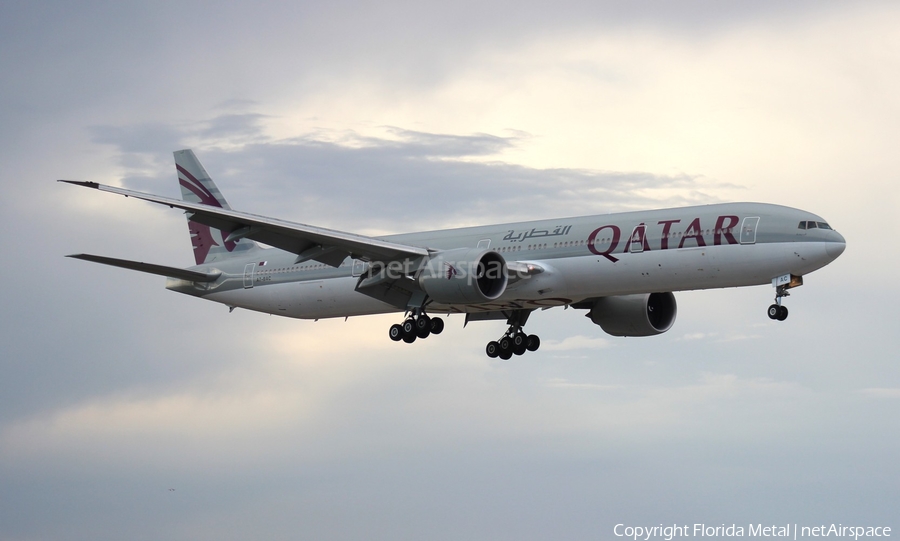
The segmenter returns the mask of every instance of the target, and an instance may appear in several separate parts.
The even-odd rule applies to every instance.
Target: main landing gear
[[[495,358],[499,357],[504,360],[508,360],[514,355],[521,355],[528,351],[536,351],[540,345],[540,338],[536,335],[526,335],[518,325],[511,325],[507,331],[499,340],[489,342],[486,347],[486,353],[488,357]]]
[[[395,324],[390,327],[389,334],[392,341],[403,341],[407,343],[412,343],[418,338],[424,339],[433,334],[440,334],[444,328],[444,323],[442,319],[438,317],[431,318],[423,312],[414,312],[401,324]]]
[[[767,311],[769,318],[773,320],[783,321],[787,319],[788,315],[788,311],[787,307],[782,305],[782,298],[790,295],[785,285],[776,286],[776,291],[775,304],[770,305]]]
[[[499,340],[489,342],[486,347],[486,354],[491,358],[500,358],[504,360],[508,360],[514,355],[521,355],[528,351],[536,351],[540,345],[540,338],[536,335],[527,335],[522,329],[530,314],[531,310],[517,310],[508,314],[507,322],[509,327],[505,334]]]

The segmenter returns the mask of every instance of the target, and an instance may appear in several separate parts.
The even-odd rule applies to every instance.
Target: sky
[[[895,150],[900,111],[900,7],[891,2],[724,2],[675,0],[639,2],[222,2],[0,2],[0,221],[3,228],[0,333],[0,529],[1,540],[236,540],[249,539],[494,540],[615,539],[615,525],[835,524],[900,528],[900,390],[897,257],[898,164]],[[409,345],[389,341],[386,330],[400,315],[303,322],[228,308],[164,290],[161,278],[64,258],[82,252],[183,267],[193,263],[184,217],[170,209],[57,183],[57,179],[91,180],[167,196],[179,196],[171,152],[192,147],[235,209],[368,235],[728,201],[760,201],[802,208],[822,216],[848,240],[844,255],[791,292],[789,320],[775,323],[764,314],[774,295],[771,286],[676,293],[679,317],[669,332],[652,338],[613,338],[572,308],[534,312],[525,330],[542,336],[541,350],[506,362],[484,356],[484,344],[502,335],[505,324],[449,318],[443,335]]]

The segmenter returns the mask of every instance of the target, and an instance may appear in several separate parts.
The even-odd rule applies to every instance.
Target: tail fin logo
[[[205,262],[210,250],[215,246],[221,246],[214,238],[210,226],[192,221],[188,218],[189,226],[196,264]],[[222,208],[223,206],[216,196],[189,172],[180,165],[175,164],[179,175],[179,182],[181,186],[192,193],[201,204]],[[223,238],[224,248],[231,253],[235,248],[237,241],[224,242],[224,237],[219,231],[219,236]]]

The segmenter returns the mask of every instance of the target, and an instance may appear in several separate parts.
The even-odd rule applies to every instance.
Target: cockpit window
[[[806,221],[800,221],[798,227],[798,229],[804,230],[809,229],[820,229],[831,230],[832,228],[826,222]]]

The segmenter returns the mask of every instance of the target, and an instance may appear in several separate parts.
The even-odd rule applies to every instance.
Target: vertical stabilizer
[[[174,151],[175,163],[183,200],[227,209],[231,208],[191,149]],[[192,215],[188,212],[187,217],[196,264],[202,264],[245,255],[252,250],[258,249],[258,245],[253,240],[243,239],[225,242],[229,233],[190,220]]]

